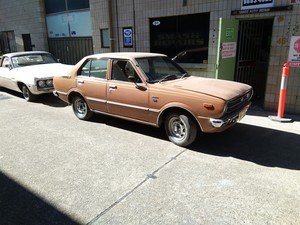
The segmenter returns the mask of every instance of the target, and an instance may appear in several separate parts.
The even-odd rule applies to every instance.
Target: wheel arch
[[[194,120],[197,125],[198,123],[198,127],[202,132],[202,127],[200,123],[197,119],[195,115],[188,109],[184,107],[180,106],[171,106],[164,108],[161,112],[158,117],[158,126],[161,127],[164,123],[166,117],[169,113],[174,112],[181,112],[190,115]]]
[[[25,85],[28,89],[28,86],[24,83],[20,81],[19,82],[18,80],[17,85],[21,92],[22,90],[22,86]]]
[[[76,91],[72,91],[68,94],[68,98],[67,98],[69,103],[72,104],[73,98],[77,96],[81,97],[85,100],[86,100],[80,92]]]

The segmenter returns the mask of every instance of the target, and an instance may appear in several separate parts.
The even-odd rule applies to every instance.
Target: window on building
[[[71,0],[67,0],[67,4],[68,10],[73,10],[88,9],[89,7],[89,0],[75,0],[77,1]]]
[[[50,14],[62,12],[66,11],[75,10],[88,9],[89,7],[89,0],[45,0],[45,2],[46,14]]]
[[[165,54],[172,58],[175,57],[178,62],[187,63],[207,63],[208,53],[209,32],[210,14],[208,13],[202,13],[198,14],[194,14],[168,17],[150,18],[150,46],[151,52],[156,52]]]
[[[49,14],[61,12],[68,10],[66,9],[66,5],[65,1],[59,0],[45,0],[45,4],[46,14]]]
[[[109,34],[109,30],[107,29],[102,29],[100,30],[101,36],[101,47],[104,48],[109,48],[110,46]]]

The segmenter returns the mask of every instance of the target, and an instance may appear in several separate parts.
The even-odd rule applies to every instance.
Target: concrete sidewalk
[[[280,122],[274,121],[269,118],[270,116],[277,117],[277,113],[275,112],[271,112],[265,111],[261,108],[257,106],[254,105],[254,106],[250,108],[246,115],[240,122],[240,123],[258,126],[287,132],[298,134],[300,134],[300,115],[292,114],[285,114],[283,118],[287,118],[291,119],[291,122]]]

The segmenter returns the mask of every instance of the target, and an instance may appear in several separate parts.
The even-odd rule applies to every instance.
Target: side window
[[[90,76],[93,77],[99,78],[106,79],[107,68],[108,60],[104,59],[106,60],[100,59],[102,60],[92,60],[91,63],[90,72]]]
[[[89,76],[89,73],[91,65],[91,60],[88,60],[81,68],[78,72],[77,75],[82,76]]]
[[[114,59],[112,66],[112,80],[125,81],[129,82],[140,83],[141,81],[141,80],[138,75],[129,61],[115,60]]]
[[[81,68],[78,72],[78,75],[81,76],[94,77],[99,78],[106,79],[107,67],[108,60],[104,59],[91,59],[93,60],[88,60]]]
[[[6,56],[3,60],[2,67],[8,67],[10,63],[9,60],[8,56],[7,58]]]

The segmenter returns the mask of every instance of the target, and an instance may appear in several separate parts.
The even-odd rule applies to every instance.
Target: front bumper
[[[231,125],[242,119],[246,114],[246,113],[249,108],[251,104],[250,102],[249,104],[240,111],[237,113],[224,118],[218,119],[210,118],[209,121],[212,127],[217,128],[221,128],[228,125]]]
[[[31,85],[31,86],[29,85],[28,87],[32,94],[39,95],[39,94],[52,93],[54,89],[53,87],[47,88],[39,88],[35,85]]]

